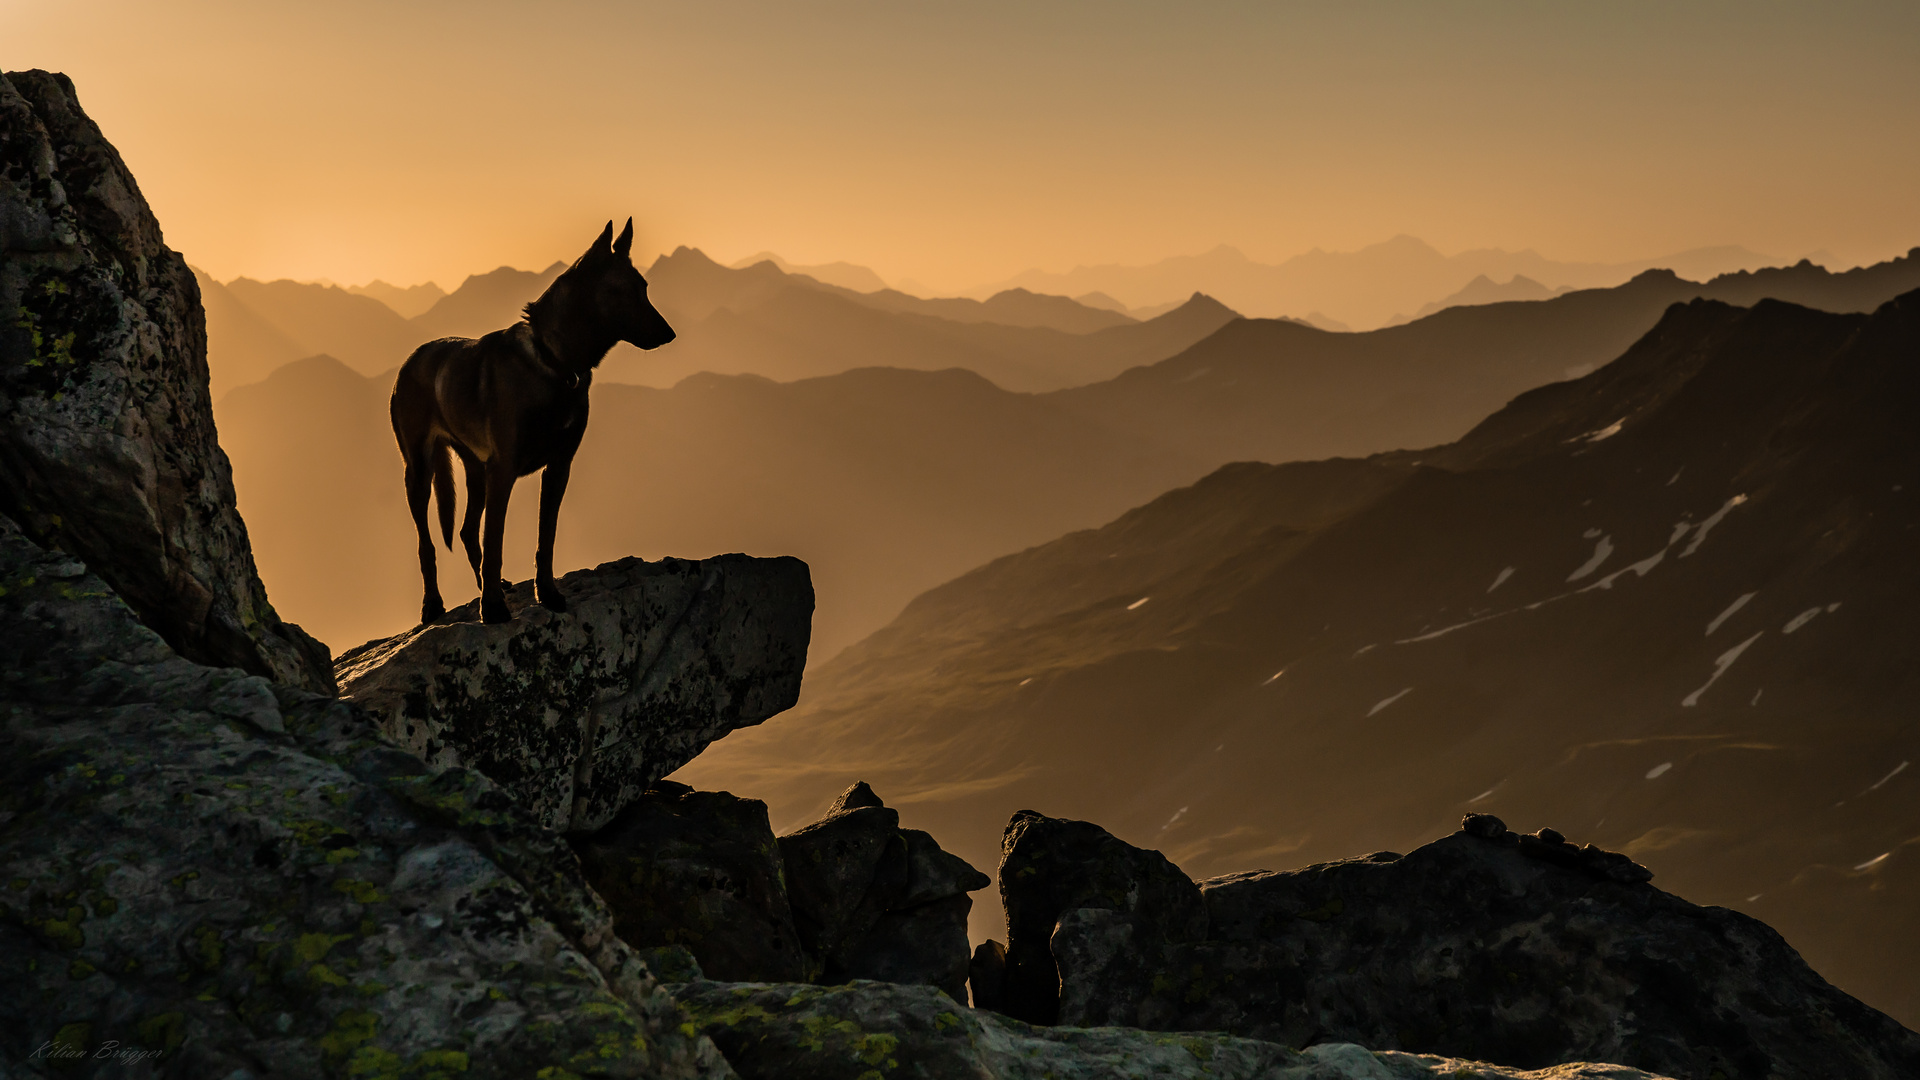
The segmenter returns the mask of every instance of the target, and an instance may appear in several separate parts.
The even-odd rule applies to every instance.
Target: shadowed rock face
[[[1624,856],[1570,844],[1551,829],[1517,837],[1491,816],[1474,815],[1461,831],[1403,856],[1388,852],[1293,871],[1236,874],[1200,882],[1202,922],[1176,939],[1141,897],[1165,889],[1153,854],[1084,833],[1091,825],[1016,817],[1002,874],[1013,950],[1032,950],[1029,895],[1092,897],[1084,907],[1064,908],[1050,932],[1048,959],[1059,966],[1059,1023],[1225,1032],[1298,1046],[1336,1040],[1389,1049],[1475,1058],[1533,1069],[1575,1060],[1613,1061],[1677,1076],[1893,1078],[1920,1075],[1920,1036],[1827,984],[1769,927],[1734,911],[1693,905],[1647,884],[1648,873]],[[1063,851],[1045,860],[1028,851],[1049,823]],[[1017,872],[1031,865],[1047,868],[1021,881]]]
[[[684,946],[708,977],[729,981],[791,982],[807,979],[812,965],[800,947],[786,891],[781,858],[763,803],[722,792],[702,792],[661,780],[600,830],[570,838],[590,882],[614,912],[616,933],[635,947]]]
[[[1059,1012],[1064,985],[1049,944],[1062,917],[1084,909],[1106,911],[1143,928],[1143,941],[1200,941],[1206,936],[1207,916],[1199,888],[1159,852],[1133,848],[1092,823],[1052,818],[1029,810],[1015,813],[1005,832],[999,875],[1001,893],[1008,915],[1008,941],[1004,957],[1003,1012],[1032,1023],[1080,1022]],[[991,979],[991,957],[982,975]]]
[[[843,793],[827,818],[775,841],[764,803],[661,780],[599,831],[571,837],[589,879],[613,909],[619,935],[672,970],[697,970],[722,981],[843,983],[856,978],[933,985],[958,1002],[966,1000],[969,892],[987,886],[990,880],[920,831],[899,828],[898,816],[863,782]]]
[[[1348,1043],[1325,1043],[1298,1052],[1286,1046],[1211,1032],[1175,1035],[1117,1028],[1038,1027],[983,1011],[959,1008],[934,988],[861,981],[834,987],[697,982],[671,985],[672,991],[746,1080],[858,1080],[879,1075],[947,1080],[1336,1080],[1653,1080],[1649,1073],[1615,1066],[1574,1063],[1545,1074],[1519,1072],[1479,1062],[1369,1050]]]
[[[169,249],[127,166],[78,104],[65,76],[30,70],[0,76],[0,372],[0,508],[39,545],[73,554],[110,586],[179,654],[196,662],[235,667],[286,684],[326,692],[333,686],[326,648],[277,616],[267,601],[238,511],[227,458],[218,445],[209,401],[204,318],[197,284],[180,256]]]
[[[181,659],[94,575],[68,555],[39,548],[3,516],[0,523],[0,775],[0,921],[0,1063],[23,1063],[49,1042],[83,1054],[61,1076],[298,1077],[385,1075],[526,1078],[537,1074],[682,1077],[731,1075],[623,942],[565,846],[483,776],[465,769],[431,769],[385,742],[365,715],[336,700]],[[164,1055],[136,1065],[91,1056],[110,1042]]]
[[[569,574],[560,581],[571,611],[561,616],[532,603],[532,583],[522,583],[508,597],[519,613],[510,624],[482,624],[472,603],[439,622],[352,650],[336,665],[342,696],[373,712],[388,736],[429,763],[475,767],[512,792],[544,825],[563,831],[590,831],[606,825],[622,807],[730,730],[760,723],[795,703],[805,662],[814,597],[806,565],[796,559],[727,555],[701,561],[625,559]]]
[[[803,946],[818,965],[818,980],[829,984],[864,979],[932,984],[958,1003],[966,1000],[969,954],[967,918],[972,902],[967,893],[986,887],[991,881],[962,859],[942,850],[927,832],[900,828],[898,812],[887,807],[866,783],[855,783],[835,802],[827,817],[779,839],[794,916]]]

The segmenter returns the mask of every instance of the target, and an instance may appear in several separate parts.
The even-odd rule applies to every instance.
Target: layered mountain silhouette
[[[1238,319],[1179,355],[1098,384],[1042,395],[1014,394],[966,371],[859,370],[780,384],[757,376],[700,375],[664,390],[600,382],[558,538],[562,565],[587,565],[637,552],[651,557],[713,549],[793,553],[809,560],[821,585],[813,654],[819,660],[886,624],[915,595],[993,558],[1106,520],[1230,461],[1352,456],[1455,439],[1515,394],[1611,358],[1656,321],[1665,304],[1715,289],[1818,294],[1834,305],[1869,307],[1920,281],[1920,258],[1834,276],[1812,266],[1700,285],[1661,274],[1619,289],[1567,294],[1550,301],[1455,309],[1404,327],[1367,334],[1330,334],[1290,322]],[[215,407],[260,565],[283,611],[339,647],[407,628],[417,612],[412,529],[402,502],[400,462],[386,418],[392,375],[363,376],[332,359],[312,359],[219,399]],[[686,263],[727,287],[766,281],[798,307],[817,300],[852,318],[901,319],[804,286],[788,287],[775,267],[734,272],[703,259]],[[535,496],[523,489],[509,518],[509,571],[528,566]],[[728,321],[720,292],[681,288],[675,296],[707,300],[706,320]],[[453,603],[468,586],[451,558],[441,579]],[[672,313],[677,326],[702,326],[697,306]],[[1152,329],[1159,320],[1090,335]]]
[[[1425,305],[1410,318],[1402,316],[1389,320],[1386,325],[1390,326],[1413,321],[1450,307],[1478,305],[1508,301],[1525,301],[1546,299],[1565,291],[1570,291],[1571,287],[1552,289],[1530,278],[1517,274],[1508,282],[1500,284],[1483,274],[1476,277],[1456,293]]]
[[[593,419],[574,467],[555,551],[567,569],[638,553],[650,558],[718,551],[797,555],[810,562],[818,592],[811,655],[827,656],[888,621],[913,596],[986,560],[1104,520],[1212,467],[1106,428],[1039,396],[1010,393],[967,371],[863,370],[781,384],[756,376],[696,375],[668,390],[604,383],[593,388]],[[258,563],[279,608],[340,649],[407,628],[418,618],[419,584],[401,466],[387,417],[392,374],[365,377],[328,356],[285,365],[264,382],[237,389],[217,404],[217,416]],[[519,485],[508,520],[506,568],[516,578],[531,573],[537,483]],[[451,605],[476,594],[462,557],[445,556],[439,577]]]
[[[681,335],[674,345],[650,354],[622,345],[604,363],[601,379],[666,387],[700,370],[789,380],[842,372],[856,367],[969,368],[1013,390],[1048,390],[1106,379],[1130,367],[1170,357],[1238,316],[1202,296],[1147,322],[1066,299],[1014,290],[987,300],[918,298],[890,290],[864,294],[784,271],[769,260],[730,270],[690,248],[659,258],[648,272],[652,297]],[[419,343],[445,336],[476,336],[512,324],[566,265],[558,262],[538,273],[505,267],[470,278],[409,320],[371,295],[322,284],[238,279],[223,285],[201,273],[216,399],[232,387],[259,380],[290,360],[326,353],[365,375],[395,368]]]
[[[822,264],[800,265],[790,263],[773,252],[765,251],[729,264],[735,269],[743,269],[761,262],[771,262],[784,273],[805,275],[823,283],[863,293],[885,291],[889,286],[877,273],[867,267],[843,261]]]
[[[1552,261],[1533,251],[1470,250],[1447,257],[1417,238],[1402,235],[1354,252],[1311,251],[1276,264],[1262,264],[1227,244],[1200,255],[1172,257],[1146,266],[1082,266],[1064,274],[1031,270],[971,293],[979,297],[1013,287],[1070,295],[1101,291],[1132,307],[1146,307],[1202,291],[1243,312],[1259,316],[1317,314],[1316,323],[1338,322],[1368,329],[1460,290],[1478,275],[1504,280],[1521,274],[1552,287],[1596,288],[1617,285],[1648,269],[1663,268],[1694,280],[1770,265],[1774,260],[1739,247],[1701,248],[1655,259],[1615,264]]]
[[[648,271],[650,297],[681,335],[674,343],[649,353],[618,346],[601,367],[606,380],[665,387],[697,372],[761,375],[783,381],[840,373],[856,367],[884,366],[930,370],[964,367],[1011,391],[1042,391],[1094,382],[1175,354],[1237,317],[1236,313],[1202,295],[1146,323],[1064,298],[1009,292],[987,300],[923,300],[892,291],[861,295],[786,273],[767,261],[737,271],[719,265],[697,250],[683,247],[657,260]]]
[[[348,286],[347,291],[379,300],[404,318],[412,318],[422,314],[447,295],[437,284],[430,282],[406,287],[394,286],[378,278],[363,285]]]
[[[798,712],[726,739],[677,777],[696,786],[728,783],[768,799],[775,822],[808,820],[824,790],[863,778],[964,858],[992,862],[1007,815],[1021,808],[1099,822],[1130,843],[1162,850],[1193,876],[1296,866],[1380,848],[1402,851],[1455,829],[1464,812],[1493,812],[1519,828],[1556,827],[1643,862],[1669,892],[1750,912],[1780,930],[1828,979],[1911,1025],[1919,1018],[1920,730],[1912,723],[1920,693],[1920,428],[1920,290],[1864,314],[1835,314],[1767,299],[1745,308],[1705,299],[1673,305],[1616,360],[1583,377],[1526,392],[1452,444],[1357,459],[1228,466],[1108,523],[990,563],[916,599],[894,623],[812,672]],[[997,930],[990,902],[976,909],[976,934]],[[1478,317],[1527,304],[1458,310]]]
[[[1198,459],[1280,461],[1369,454],[1385,449],[1436,445],[1455,439],[1510,398],[1537,385],[1581,375],[1612,359],[1655,324],[1669,304],[1704,297],[1745,305],[1771,296],[1838,312],[1866,311],[1920,284],[1919,250],[1895,260],[1834,275],[1810,263],[1690,282],[1668,271],[1649,271],[1616,288],[1575,291],[1540,302],[1510,302],[1451,308],[1406,325],[1357,334],[1328,333],[1288,320],[1240,320],[1166,362],[1126,372],[1111,381],[1061,391],[1055,399],[1076,411]]]

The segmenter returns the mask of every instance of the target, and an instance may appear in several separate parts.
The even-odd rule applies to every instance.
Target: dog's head
[[[540,304],[550,296],[565,295],[570,310],[591,319],[615,339],[626,341],[642,349],[653,349],[673,341],[676,333],[647,298],[647,282],[631,261],[634,223],[630,217],[623,231],[615,238],[611,220],[584,254],[552,284]]]

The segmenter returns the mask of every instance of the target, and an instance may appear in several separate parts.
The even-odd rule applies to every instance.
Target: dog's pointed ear
[[[615,255],[629,259],[634,232],[633,219],[630,217],[618,238],[613,241],[612,250]]]
[[[600,252],[610,251],[610,244],[613,234],[613,223],[610,219],[597,238],[589,248],[589,253]]]

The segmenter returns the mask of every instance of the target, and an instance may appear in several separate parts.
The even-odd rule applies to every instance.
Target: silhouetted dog
[[[592,372],[617,340],[649,350],[674,340],[674,331],[647,300],[645,280],[631,262],[632,219],[614,240],[611,221],[584,255],[526,307],[524,321],[478,338],[445,338],[419,346],[401,367],[391,399],[392,424],[405,462],[407,498],[418,531],[420,564],[424,580],[423,623],[444,616],[427,516],[429,485],[435,493],[443,540],[451,550],[454,499],[449,448],[465,466],[468,500],[460,535],[481,589],[482,618],[488,623],[510,621],[501,578],[502,535],[514,481],[543,467],[536,574],[537,601],[555,612],[567,610],[552,574],[552,549],[558,511],[588,418],[588,397]],[[479,536],[481,513],[485,514],[484,543]]]

